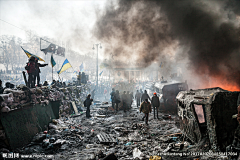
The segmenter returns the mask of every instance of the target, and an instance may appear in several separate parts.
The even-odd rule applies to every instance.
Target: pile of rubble
[[[17,88],[13,89],[7,88],[5,89],[3,94],[0,94],[0,102],[1,112],[8,112],[12,110],[18,109],[29,105],[39,104],[48,105],[50,100],[51,101],[61,101],[60,112],[61,114],[66,115],[74,113],[74,110],[72,106],[72,102],[76,103],[76,107],[80,110],[83,105],[83,102],[85,99],[90,90],[90,88],[89,84],[83,84],[85,85],[77,86],[71,86],[64,88],[59,88],[55,86],[45,86],[33,88],[28,88],[27,86],[23,85],[19,85]]]

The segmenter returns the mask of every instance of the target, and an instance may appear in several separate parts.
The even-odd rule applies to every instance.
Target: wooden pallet
[[[103,144],[110,143],[117,143],[117,142],[115,138],[114,139],[112,135],[104,133],[99,133],[97,136],[100,142],[101,143],[105,143]]]

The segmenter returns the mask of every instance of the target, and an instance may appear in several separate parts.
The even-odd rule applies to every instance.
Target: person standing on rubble
[[[151,102],[151,100],[146,90],[145,90],[141,97],[142,100],[149,99]]]
[[[112,92],[109,94],[111,95],[112,107],[114,110],[115,102],[115,90],[116,89],[112,88]]]
[[[34,78],[34,86],[37,78],[37,85],[39,88],[40,84],[40,74],[41,70],[40,72],[40,67],[44,67],[48,65],[49,64],[42,64],[38,63],[38,59],[36,57],[35,60],[35,66],[36,70]]]
[[[143,122],[145,118],[146,118],[145,122],[147,126],[148,124],[149,112],[150,114],[152,110],[151,107],[151,103],[147,101],[149,100],[147,99],[145,99],[145,101],[141,103],[140,108],[140,113],[143,112],[144,113],[144,117],[142,119]]]
[[[33,56],[32,55],[29,59],[29,61],[25,67],[26,71],[27,69],[28,77],[28,82],[27,86],[31,88],[35,87],[34,82],[35,78],[34,80],[35,76],[36,68],[35,61],[35,57]]]
[[[91,95],[92,94],[88,94],[88,96],[87,96],[85,101],[84,102],[84,107],[86,107],[87,108],[86,113],[86,118],[88,118],[92,117],[90,114],[90,106],[92,103],[93,99],[90,99]]]
[[[152,103],[154,114],[154,120],[155,118],[155,109],[156,111],[156,115],[158,120],[158,109],[160,105],[160,103],[159,96],[158,98],[156,91],[153,95],[152,99]]]
[[[136,102],[137,104],[137,109],[140,105],[141,94],[138,89],[135,95]]]

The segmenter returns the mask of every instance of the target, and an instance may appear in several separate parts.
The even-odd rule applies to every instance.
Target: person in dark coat
[[[135,93],[136,104],[137,102],[137,107],[141,106],[140,105],[141,93],[137,90],[136,95]]]
[[[151,102],[151,100],[148,94],[147,95],[147,91],[145,90],[141,97],[142,100],[149,99]]]
[[[118,106],[121,101],[120,97],[119,92],[117,89],[115,95],[116,109],[115,109],[117,113],[118,110]]]
[[[35,78],[34,80],[35,76],[36,68],[35,61],[35,57],[33,56],[32,55],[29,59],[29,61],[25,67],[26,71],[27,69],[28,77],[28,82],[27,86],[31,88],[35,87],[34,82]]]
[[[156,115],[158,120],[158,109],[160,105],[160,101],[158,96],[157,96],[156,92],[155,92],[152,98],[152,103],[154,114],[154,120],[155,118],[155,109],[156,111]]]
[[[115,104],[115,90],[116,89],[112,88],[112,92],[110,93],[112,104],[112,108],[114,108]]]
[[[48,65],[49,64],[42,64],[38,63],[38,60],[39,59],[35,58],[35,62],[36,60],[35,65],[36,70],[34,80],[34,84],[35,86],[35,82],[37,78],[37,86],[41,85],[40,84],[40,74],[41,70],[40,72],[40,67],[44,67]]]
[[[90,106],[92,103],[93,99],[90,99],[91,95],[92,94],[89,94],[84,102],[84,107],[86,107],[87,108],[86,113],[86,117],[88,118],[92,117],[90,114]]]

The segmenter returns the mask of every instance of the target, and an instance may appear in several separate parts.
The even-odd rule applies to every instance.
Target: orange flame
[[[211,88],[215,87],[219,87],[225,90],[232,91],[240,91],[240,86],[232,83],[226,82],[228,81],[225,81],[221,78],[211,78],[211,84],[210,82],[211,87],[210,85]]]

